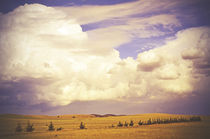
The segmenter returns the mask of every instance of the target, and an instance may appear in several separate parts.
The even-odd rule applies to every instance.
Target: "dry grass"
[[[175,139],[183,139],[187,138],[191,139],[206,138],[210,138],[210,133],[209,135],[210,127],[210,117],[202,116],[202,122],[196,122],[178,123],[164,124],[146,125],[138,126],[138,120],[147,121],[149,118],[154,119],[160,118],[163,119],[183,117],[188,118],[191,116],[183,115],[157,114],[140,114],[138,115],[121,116],[101,117],[97,117],[90,115],[72,115],[46,116],[35,116],[31,115],[27,116],[19,115],[0,115],[0,138],[7,139],[49,139],[53,138],[60,139],[97,139],[108,139],[110,138],[117,139],[121,138],[126,139],[137,139],[141,138],[148,139],[162,139],[166,138]],[[16,133],[15,130],[17,123],[21,123],[22,127],[25,128],[27,123],[30,120],[34,125],[35,130],[31,133],[25,132]],[[130,120],[134,120],[134,127],[117,127],[118,122],[121,121],[123,124],[126,120],[129,124]],[[53,122],[55,128],[63,127],[64,129],[60,131],[48,131],[48,126],[51,121]],[[80,122],[84,122],[87,129],[79,129]],[[111,127],[112,123],[115,127]]]

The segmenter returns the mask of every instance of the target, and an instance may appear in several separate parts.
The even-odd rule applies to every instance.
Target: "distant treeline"
[[[35,129],[33,126],[33,124],[30,124],[30,121],[28,121],[26,128],[25,126],[25,131],[24,128],[23,129],[21,123],[18,123],[15,129],[15,132],[23,132],[23,131],[29,132],[33,132]],[[45,125],[48,127],[48,131],[56,131],[54,130],[59,131],[64,129],[61,127],[56,128],[58,129],[55,128],[52,122],[51,121],[49,125]],[[85,125],[82,121],[79,126],[80,129],[86,129],[85,126]]]
[[[198,116],[193,116],[188,119],[183,117],[177,118],[159,119],[161,118],[156,119],[152,119],[150,118],[146,121],[141,121],[141,119],[138,123],[139,127],[141,125],[146,125],[159,124],[163,124],[174,123],[189,122],[201,121],[201,118]],[[119,121],[119,124],[118,122],[117,127],[124,127],[122,126],[126,127],[130,126],[130,127],[134,126],[134,123],[132,119],[129,124],[128,122],[127,124],[126,120],[123,125],[123,123]],[[111,127],[114,127],[113,123]]]
[[[138,124],[139,126],[144,125],[161,124],[173,123],[190,122],[201,121],[201,118],[198,116],[193,116],[189,118],[188,119],[183,117],[177,118],[159,119],[161,118],[153,119],[149,118],[147,121],[143,121],[139,120]],[[127,123],[126,121],[123,123],[119,121],[119,124],[118,122],[117,127],[129,127],[127,126],[133,127],[134,125],[133,119],[132,121],[131,119],[130,123]],[[55,131],[55,130],[59,131],[63,129],[64,128],[60,127],[56,129],[55,128],[52,122],[50,122],[50,124],[45,126],[48,126],[48,131]],[[33,132],[35,129],[32,124],[28,121],[26,128],[25,126],[25,131],[28,132]],[[24,131],[24,130],[21,125],[22,124],[18,123],[15,130],[16,132],[20,132]],[[85,125],[82,121],[79,126],[78,125],[79,129],[86,129]],[[112,123],[112,126],[110,127],[115,127]]]

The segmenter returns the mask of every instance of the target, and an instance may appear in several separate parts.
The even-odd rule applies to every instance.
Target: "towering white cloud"
[[[36,4],[34,5],[26,5],[19,7],[12,12],[1,16],[0,25],[0,68],[1,82],[9,87],[13,86],[6,83],[11,82],[21,84],[22,88],[19,92],[14,94],[20,100],[26,101],[31,104],[38,104],[44,102],[54,105],[66,105],[78,100],[127,100],[134,97],[138,101],[144,101],[144,99],[156,99],[165,100],[170,99],[167,94],[172,94],[176,96],[184,96],[191,93],[201,88],[195,85],[204,78],[210,78],[205,74],[209,73],[209,37],[210,30],[208,27],[192,28],[178,32],[175,39],[169,41],[163,46],[139,54],[136,60],[132,58],[121,59],[118,51],[114,48],[131,40],[128,30],[111,27],[84,32],[77,20],[69,18],[66,13],[57,9]],[[154,18],[166,18],[167,16],[159,16]],[[167,25],[171,24],[171,22],[164,24]],[[174,20],[174,16],[169,16]]]

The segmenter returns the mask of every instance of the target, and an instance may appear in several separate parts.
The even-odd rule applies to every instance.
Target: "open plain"
[[[17,115],[8,114],[4,115],[0,115],[0,138],[5,139],[49,139],[53,138],[60,139],[142,139],[140,138],[147,139],[205,139],[210,138],[210,116],[200,116],[202,121],[186,122],[168,123],[163,124],[141,125],[137,125],[140,120],[144,123],[149,119],[153,120],[157,119],[184,118],[188,119],[192,116],[188,115],[183,115],[161,114],[149,114],[127,115],[123,115],[119,116],[115,115],[61,115],[55,116],[33,115]],[[34,130],[31,132],[26,132],[25,128],[28,122],[32,123]],[[119,127],[118,124],[120,121],[123,125],[126,121],[128,123],[132,120],[134,123],[134,125],[125,127],[126,126]],[[52,122],[55,129],[53,132],[48,130],[50,122]],[[22,131],[20,132],[15,131],[18,123],[21,124]],[[80,129],[80,123],[83,122],[85,126],[85,129]],[[62,128],[62,130],[57,131],[56,128]]]

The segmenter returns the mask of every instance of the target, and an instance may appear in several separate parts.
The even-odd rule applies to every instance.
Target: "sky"
[[[105,114],[109,113],[116,114],[166,113],[179,114],[194,114],[209,115],[210,97],[210,91],[209,87],[210,79],[210,3],[208,0],[182,0],[178,1],[164,0],[59,0],[1,0],[0,5],[0,113],[61,115],[62,114]]]

